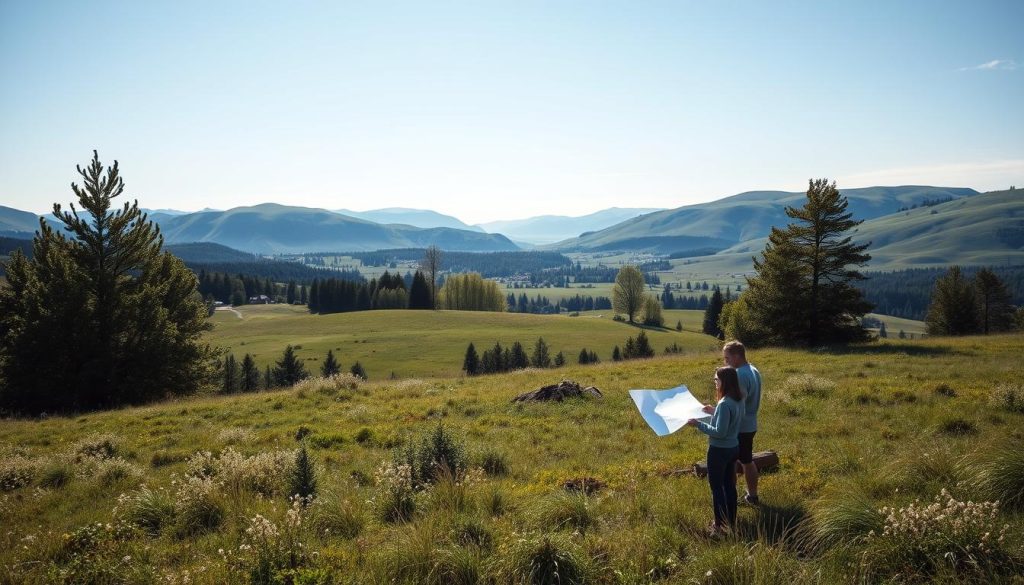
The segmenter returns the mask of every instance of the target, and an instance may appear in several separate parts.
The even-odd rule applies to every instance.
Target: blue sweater
[[[761,398],[761,374],[752,364],[748,363],[737,369],[740,388],[744,396],[744,415],[738,432],[749,433],[757,431],[757,415]]]
[[[743,416],[744,408],[742,403],[728,397],[723,397],[717,404],[710,422],[697,421],[697,429],[709,436],[709,445],[713,447],[729,448],[738,446],[738,433]]]

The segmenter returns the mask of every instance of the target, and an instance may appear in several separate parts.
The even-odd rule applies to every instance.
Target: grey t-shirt
[[[741,421],[739,432],[748,433],[757,431],[757,418],[761,397],[761,376],[758,370],[751,364],[748,363],[737,369],[739,385],[744,397],[744,415]]]

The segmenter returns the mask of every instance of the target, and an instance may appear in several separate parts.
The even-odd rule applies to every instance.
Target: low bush
[[[998,408],[1011,412],[1024,413],[1024,385],[1007,383],[1002,383],[997,385],[992,395],[991,400],[992,404]]]
[[[33,480],[37,471],[37,464],[34,460],[22,455],[13,454],[4,456],[0,459],[0,491],[12,491],[30,484]]]
[[[869,533],[867,540],[868,548],[865,560],[870,571],[878,577],[890,577],[914,579],[948,573],[953,573],[964,579],[984,581],[995,575],[1014,571],[1017,564],[1005,547],[1005,537],[1008,526],[999,524],[999,505],[996,501],[979,503],[959,501],[943,489],[930,505],[916,501],[904,507],[888,507],[880,509],[885,521],[881,533]]]
[[[229,492],[251,491],[266,496],[283,495],[288,489],[287,480],[290,476],[295,463],[296,450],[281,450],[259,453],[247,457],[229,447],[216,456],[209,452],[198,452],[190,458],[187,464],[187,475],[199,477],[213,477]]]
[[[109,433],[94,433],[83,438],[73,444],[71,450],[73,454],[80,458],[86,458],[109,459],[121,454],[121,439],[116,435]]]

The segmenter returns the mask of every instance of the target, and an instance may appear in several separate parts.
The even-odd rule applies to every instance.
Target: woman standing
[[[707,455],[708,479],[712,494],[714,514],[714,523],[711,529],[713,534],[726,531],[734,526],[736,518],[737,502],[735,463],[737,459],[739,447],[738,436],[740,424],[743,414],[743,406],[737,371],[729,366],[716,369],[714,380],[718,402],[716,406],[705,406],[705,412],[712,415],[711,421],[706,423],[692,418],[686,424],[694,426],[709,437],[709,445]]]

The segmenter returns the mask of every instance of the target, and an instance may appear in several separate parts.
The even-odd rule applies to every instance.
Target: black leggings
[[[709,446],[707,454],[708,478],[712,494],[715,521],[716,525],[724,525],[733,526],[736,520],[737,506],[737,498],[735,465],[738,455],[739,447],[726,448]]]

